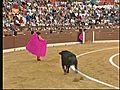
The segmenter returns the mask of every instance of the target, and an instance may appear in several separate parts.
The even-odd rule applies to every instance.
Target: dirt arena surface
[[[6,53],[3,54],[3,88],[6,89],[36,89],[49,88],[51,89],[56,88],[66,89],[70,88],[79,89],[86,89],[84,88],[91,89],[104,89],[108,88],[112,89],[112,87],[107,86],[88,79],[79,74],[74,73],[71,69],[70,72],[70,73],[66,75],[63,74],[63,69],[62,71],[60,56],[58,53],[63,50],[68,50],[78,55],[88,52],[96,50],[103,49],[104,50],[93,52],[94,53],[89,53],[85,55],[81,55],[80,57],[77,57],[78,61],[78,65],[79,71],[91,77],[101,81],[112,85],[116,87],[119,87],[119,69],[110,64],[109,59],[111,56],[119,52],[119,44],[117,43],[106,43],[96,44],[92,44],[86,43],[88,44],[81,44],[65,46],[61,46],[51,47],[47,48],[47,53],[46,58],[43,58],[42,61],[38,62],[36,61],[36,57],[25,51],[18,51],[14,52]],[[119,55],[113,58],[113,62],[117,65],[119,65]]]

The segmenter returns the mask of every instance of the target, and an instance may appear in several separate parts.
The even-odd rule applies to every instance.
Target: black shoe
[[[41,61],[41,59],[37,59],[37,61]]]

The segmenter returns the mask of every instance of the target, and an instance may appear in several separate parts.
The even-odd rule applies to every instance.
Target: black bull
[[[62,65],[62,67],[64,71],[64,74],[69,73],[69,70],[70,66],[74,65],[76,70],[77,70],[77,66],[78,62],[76,56],[76,55],[69,51],[65,50],[66,51],[62,51],[58,53],[61,55]]]

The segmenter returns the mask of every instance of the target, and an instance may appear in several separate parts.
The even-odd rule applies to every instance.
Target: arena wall
[[[41,31],[41,36],[45,39],[46,39],[48,44],[58,43],[71,42],[77,42],[78,40],[77,41],[78,32],[76,31],[71,31],[57,32],[50,33],[49,31]],[[3,49],[7,49],[20,47],[24,47],[27,43],[31,35],[30,31],[29,33],[28,31],[25,35],[21,34],[23,35],[11,36],[7,36],[3,37]]]
[[[58,31],[53,31],[55,32],[50,33],[50,31],[41,31],[41,36],[46,39],[48,44],[60,43],[73,42],[78,42],[78,32],[79,34],[78,30],[65,30],[65,31],[63,30],[62,32]],[[85,31],[85,42],[93,42],[93,31],[95,32],[95,36],[94,39],[98,41],[105,40],[119,40],[119,28],[100,28],[98,29],[89,29]],[[19,34],[16,36],[7,36],[3,37],[3,49],[8,49],[13,48],[24,47],[27,43],[31,35],[32,34],[28,31],[24,33],[26,34],[25,35],[23,34]]]

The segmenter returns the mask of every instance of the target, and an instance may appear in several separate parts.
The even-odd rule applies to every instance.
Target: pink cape
[[[83,41],[83,34],[82,32],[79,36],[79,39]]]
[[[31,37],[29,41],[26,46],[26,50],[33,54],[34,55],[36,55],[38,57],[44,57],[46,54],[46,48],[47,44],[46,46],[46,40],[40,39],[39,38],[37,34],[35,32]]]

